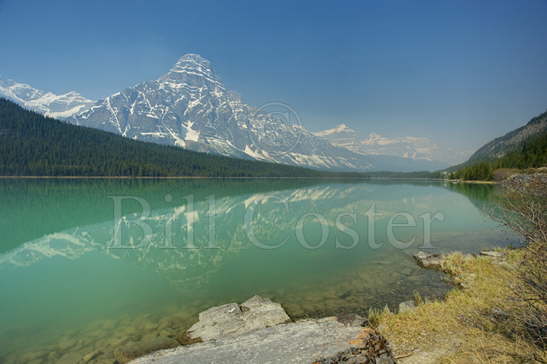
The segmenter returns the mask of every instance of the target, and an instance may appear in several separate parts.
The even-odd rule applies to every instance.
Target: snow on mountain
[[[187,54],[179,59],[169,71],[158,79],[140,83],[100,100],[88,109],[71,117],[67,121],[80,125],[102,129],[134,139],[178,146],[197,151],[317,168],[364,170],[374,167],[366,159],[347,150],[333,146],[325,140],[314,135],[300,125],[297,114],[288,106],[280,103],[267,104],[257,108],[245,104],[238,95],[226,89],[220,79],[215,73],[209,61],[196,54]]]
[[[95,102],[83,97],[79,93],[72,91],[59,95],[34,88],[27,84],[19,83],[9,79],[6,80],[0,79],[0,96],[7,98],[27,108],[54,118],[66,118],[84,110]]]
[[[334,128],[313,133],[327,140],[332,144],[339,147],[347,149],[355,153],[368,156],[375,155],[394,156],[414,160],[429,161],[439,166],[439,168],[465,159],[466,155],[462,153],[440,147],[429,138],[409,136],[391,138],[375,133],[371,133],[367,136],[356,131],[343,124]]]
[[[403,153],[394,153],[385,148],[386,155],[370,152],[364,143],[359,149],[353,136],[356,132],[345,125],[341,125],[334,129],[314,134],[302,126],[297,113],[288,105],[281,103],[271,103],[256,107],[245,104],[237,94],[226,89],[209,61],[196,54],[186,54],[180,58],[170,70],[158,79],[142,82],[95,102],[84,98],[75,91],[60,95],[35,89],[28,85],[9,81],[0,81],[0,93],[26,107],[77,125],[96,128],[119,134],[132,139],[177,146],[192,150],[236,157],[322,169],[362,171],[382,170],[387,171],[403,171],[432,170],[440,167],[427,160],[405,158]]]

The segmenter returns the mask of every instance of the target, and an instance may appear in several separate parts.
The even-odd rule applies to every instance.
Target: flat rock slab
[[[323,319],[298,321],[255,330],[238,336],[233,336],[177,348],[159,351],[131,362],[133,364],[180,364],[211,363],[225,363],[229,364],[252,363],[262,364],[271,363],[311,363],[326,357],[331,357],[352,348],[352,343],[364,329],[359,326],[344,325],[333,317]]]
[[[240,305],[236,303],[231,303],[220,306],[213,307],[199,314],[199,321],[188,330],[188,336],[193,339],[199,338],[204,341],[232,336],[237,336],[258,329],[289,322],[290,318],[280,304],[259,296],[254,296]]]

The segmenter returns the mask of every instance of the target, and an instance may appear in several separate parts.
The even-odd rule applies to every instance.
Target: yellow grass
[[[437,359],[430,362],[453,363],[517,363],[545,362],[547,357],[546,353],[518,337],[509,338],[492,316],[496,312],[513,312],[522,303],[512,299],[515,285],[519,284],[517,270],[518,264],[522,258],[522,250],[505,250],[506,257],[501,261],[486,257],[473,257],[455,253],[451,254],[443,264],[443,270],[451,275],[456,283],[466,288],[456,288],[449,292],[444,301],[429,301],[418,305],[416,309],[399,314],[390,313],[388,309],[381,312],[371,312],[372,321],[393,346],[396,356],[404,357],[412,353],[409,358],[430,351],[441,352]]]

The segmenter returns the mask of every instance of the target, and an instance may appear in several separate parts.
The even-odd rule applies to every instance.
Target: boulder
[[[189,338],[194,339],[200,339],[205,341],[232,336],[237,336],[258,329],[276,325],[290,321],[290,318],[280,304],[273,302],[269,299],[258,296],[254,296],[240,305],[236,303],[231,303],[220,306],[213,307],[199,314],[199,321],[190,328],[187,333]]]
[[[428,253],[421,251],[413,255],[414,258],[420,266],[424,268],[435,269],[441,269],[444,258],[443,255],[439,254]]]

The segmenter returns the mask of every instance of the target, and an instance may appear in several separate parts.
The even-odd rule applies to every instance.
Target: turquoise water
[[[395,306],[418,292],[423,296],[440,297],[448,288],[436,272],[419,269],[410,255],[425,246],[433,251],[460,250],[474,253],[484,248],[518,244],[518,238],[491,219],[493,187],[480,185],[444,185],[440,183],[315,181],[304,180],[0,180],[0,288],[3,293],[0,302],[0,362],[15,363],[76,362],[85,355],[101,349],[92,361],[113,364],[116,349],[124,345],[141,343],[155,336],[177,337],[196,320],[197,313],[213,305],[242,301],[257,293],[281,302],[293,318],[313,317],[349,312],[366,313],[370,307]]]

